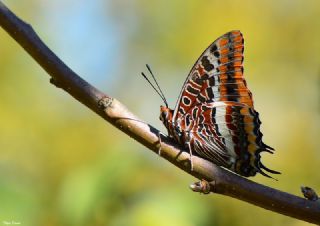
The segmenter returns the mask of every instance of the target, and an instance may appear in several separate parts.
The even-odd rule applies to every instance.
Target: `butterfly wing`
[[[192,68],[181,90],[174,112],[173,119],[178,120],[184,117],[185,113],[195,106],[206,102],[221,101],[230,101],[244,103],[253,108],[253,102],[251,93],[247,87],[246,82],[243,76],[243,68],[242,64],[243,60],[244,40],[240,31],[232,31],[225,34],[212,43],[201,55]]]
[[[186,117],[190,117],[190,121],[195,122],[189,126],[190,140],[191,147],[201,156],[217,164],[230,169],[244,176],[252,176],[259,172],[266,176],[262,169],[272,173],[279,173],[265,167],[260,160],[260,153],[264,151],[272,153],[272,148],[262,142],[262,134],[260,130],[261,122],[259,118],[259,113],[252,108],[244,104],[228,102],[214,102],[210,103],[206,103],[197,108],[197,115],[190,116],[188,112]]]
[[[173,116],[174,123],[179,125],[182,130],[189,134],[190,147],[199,155],[217,164],[225,167],[245,176],[252,176],[259,172],[268,177],[261,169],[262,168],[272,173],[278,173],[263,166],[260,160],[260,151],[266,151],[271,152],[273,149],[263,143],[260,128],[259,114],[254,110],[252,96],[250,91],[243,76],[243,62],[244,40],[240,31],[232,31],[222,36],[212,43],[204,52],[197,61],[190,72],[183,86],[174,111]]]

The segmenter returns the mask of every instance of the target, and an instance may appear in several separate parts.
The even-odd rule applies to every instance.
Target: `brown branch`
[[[0,26],[5,30],[26,50],[51,77],[51,83],[64,90],[106,120],[151,150],[155,152],[159,149],[158,135],[159,131],[153,127],[143,122],[130,112],[118,101],[108,96],[89,84],[81,78],[61,61],[40,39],[29,24],[27,24],[17,17],[0,1]],[[193,158],[194,169],[190,172],[189,154],[179,147],[167,137],[161,135],[161,156],[186,172],[200,179],[210,180],[209,187],[212,192],[229,196],[245,201],[263,208],[289,216],[312,223],[320,223],[320,206],[319,202],[315,202],[296,196],[250,181],[215,165],[203,159],[196,157]]]

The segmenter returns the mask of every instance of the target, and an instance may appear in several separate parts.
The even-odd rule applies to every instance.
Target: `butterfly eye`
[[[163,113],[162,111],[159,117],[160,120],[163,121],[166,119],[167,114],[164,110]]]

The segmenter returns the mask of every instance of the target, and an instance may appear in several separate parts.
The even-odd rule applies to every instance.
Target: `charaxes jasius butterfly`
[[[216,164],[229,169],[240,175],[248,177],[253,176],[258,172],[265,176],[271,177],[262,170],[279,175],[279,172],[269,169],[262,164],[260,160],[260,152],[266,152],[273,153],[274,149],[263,143],[262,138],[263,134],[260,131],[260,126],[259,113],[254,109],[252,95],[243,76],[243,62],[244,40],[240,31],[231,31],[221,36],[208,47],[201,55],[194,65],[186,79],[181,91],[174,110],[170,109],[162,92],[149,67],[147,66],[159,90],[156,89],[147,78],[143,75],[153,87],[164,101],[166,106],[161,106],[161,110],[160,119],[168,130],[168,135],[190,151],[191,168],[192,166],[192,154],[195,154]]]

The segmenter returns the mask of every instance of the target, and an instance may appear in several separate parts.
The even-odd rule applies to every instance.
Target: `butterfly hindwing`
[[[262,141],[262,134],[260,130],[261,122],[259,118],[259,114],[252,108],[244,104],[229,102],[215,102],[211,103],[203,104],[199,110],[197,117],[193,120],[196,122],[190,129],[192,134],[198,134],[191,137],[193,140],[190,144],[198,144],[193,148],[199,153],[205,153],[207,159],[227,168],[233,167],[233,170],[240,173],[245,176],[253,176],[257,171],[261,171],[262,166],[260,159],[260,153],[264,151],[271,152],[271,154],[273,149],[266,145]],[[208,154],[208,152],[214,152],[214,154]],[[236,165],[235,162],[236,158],[238,160]],[[224,161],[220,161],[221,157]],[[219,160],[217,161],[217,155]]]

